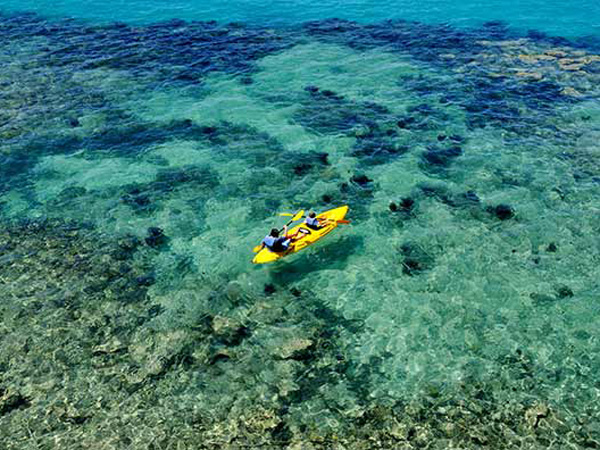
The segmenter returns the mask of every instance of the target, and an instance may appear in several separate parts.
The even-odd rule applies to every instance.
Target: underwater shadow
[[[320,245],[316,251],[314,250],[310,253],[305,253],[290,262],[284,261],[275,264],[270,272],[271,279],[278,285],[286,287],[300,281],[305,277],[313,272],[325,269],[335,269],[342,270],[346,268],[348,258],[364,245],[364,237],[354,235],[342,237],[337,241],[333,241]]]

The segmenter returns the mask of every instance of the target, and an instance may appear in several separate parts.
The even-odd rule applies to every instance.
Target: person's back
[[[315,230],[317,230],[321,228],[321,224],[315,213],[311,211],[307,217],[305,221],[305,225],[309,228]]]
[[[263,240],[263,245],[273,252],[282,252],[288,250],[291,240],[286,235],[282,236],[279,235],[279,230],[274,228]]]

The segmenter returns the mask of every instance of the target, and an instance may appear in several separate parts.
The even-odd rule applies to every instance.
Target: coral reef
[[[0,448],[353,448],[599,448],[598,418],[597,259],[595,203],[600,176],[597,154],[600,112],[597,106],[600,57],[593,41],[572,41],[531,31],[524,36],[495,21],[473,29],[399,21],[366,24],[334,19],[278,28],[175,20],[151,25],[95,24],[20,14],[0,16],[0,272]],[[352,224],[326,242],[268,269],[251,268],[249,250],[276,221],[275,213],[311,207],[319,211],[342,204],[350,205]],[[399,62],[389,80],[372,61]],[[313,66],[309,57],[326,49],[334,56]],[[298,69],[295,49],[308,55]]]

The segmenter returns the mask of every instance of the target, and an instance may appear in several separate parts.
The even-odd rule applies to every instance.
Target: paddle
[[[287,226],[296,221],[302,218],[304,213],[304,210],[300,210],[299,212],[295,214],[292,218],[284,227],[279,230],[280,232],[284,230]],[[259,245],[254,247],[253,250],[254,253],[258,253],[263,247],[262,243]],[[289,215],[292,216],[291,212]]]
[[[321,220],[333,221],[337,222],[339,224],[349,224],[352,222],[348,220],[341,220],[327,219],[323,219]],[[281,213],[278,215],[283,216],[291,216],[294,214],[290,213]]]
[[[284,227],[279,230],[280,232],[284,230],[285,227],[296,221],[301,219],[304,215],[304,210],[300,210],[299,212],[295,214],[292,218]]]

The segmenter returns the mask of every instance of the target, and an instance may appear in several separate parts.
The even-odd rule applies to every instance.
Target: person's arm
[[[299,232],[297,232],[292,235],[288,235],[287,225],[286,227],[285,225],[284,230],[285,234],[284,235],[284,239],[287,240],[293,241],[296,237],[298,233]]]

